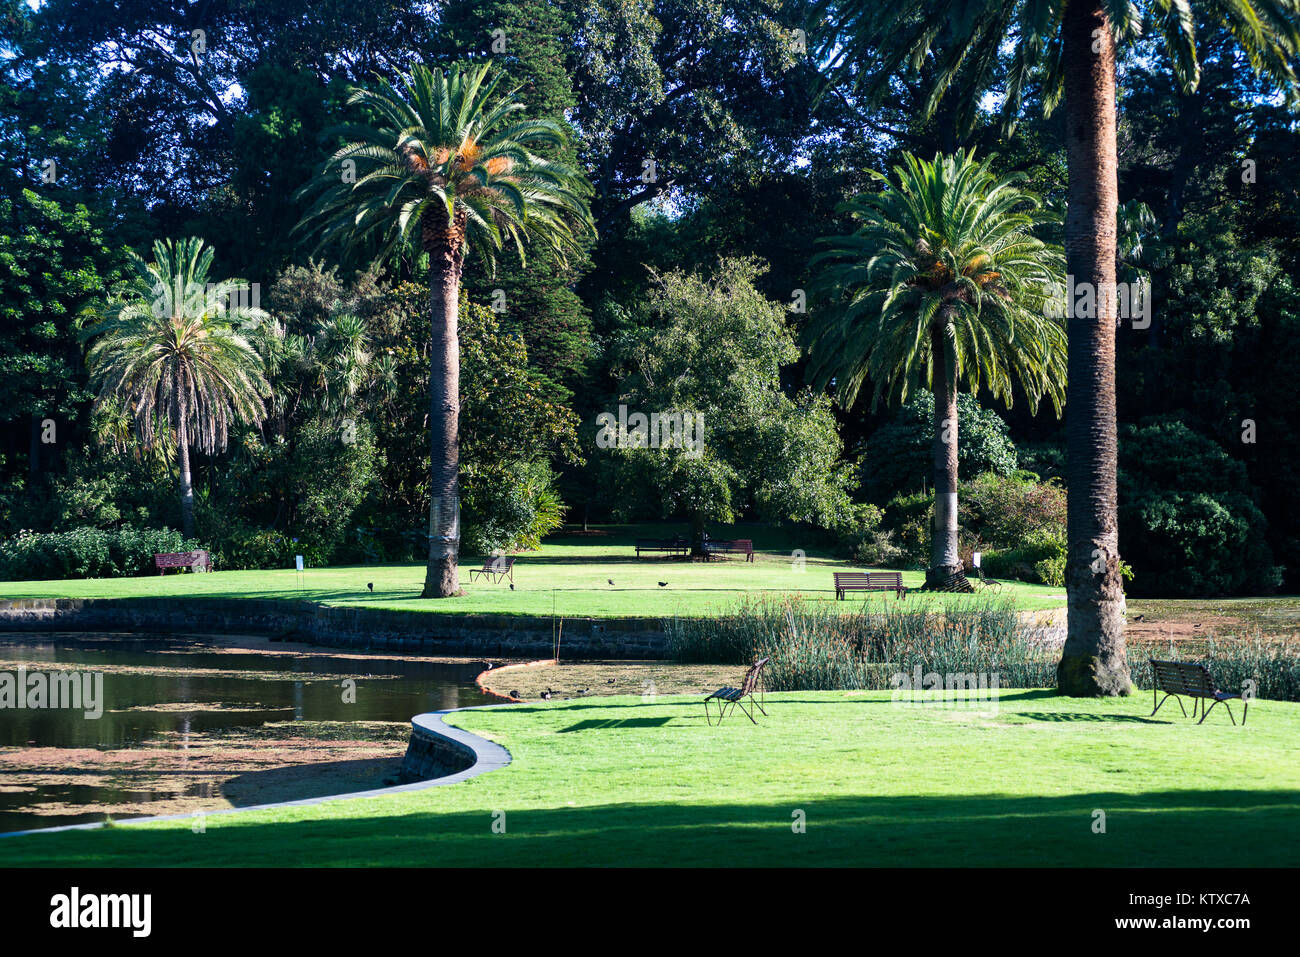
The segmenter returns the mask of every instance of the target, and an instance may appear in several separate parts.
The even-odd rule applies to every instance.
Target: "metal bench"
[[[166,569],[173,568],[190,568],[193,572],[200,568],[206,571],[211,571],[212,565],[209,552],[205,550],[196,550],[182,553],[155,553],[153,557],[155,566],[161,576],[165,573]]]
[[[766,717],[767,713],[763,707],[765,695],[762,680],[762,671],[770,659],[764,658],[754,662],[747,671],[739,688],[725,687],[713,692],[703,700],[708,723],[712,726],[712,718],[709,706],[711,700],[718,701],[718,724],[738,706],[750,719],[752,723],[757,723],[752,711],[744,705],[746,697]],[[755,696],[756,688],[760,694]]]
[[[1249,703],[1241,695],[1224,692],[1217,688],[1208,670],[1203,664],[1192,662],[1180,662],[1149,659],[1153,674],[1153,716],[1169,697],[1174,697],[1178,702],[1185,718],[1187,714],[1181,700],[1181,696],[1191,697],[1194,702],[1192,717],[1196,716],[1197,706],[1201,707],[1202,715],[1198,724],[1203,723],[1209,711],[1220,702],[1224,703],[1234,727],[1236,723],[1227,701],[1234,699],[1242,700],[1244,727]],[[1155,701],[1160,692],[1164,692],[1166,697]],[[1207,710],[1204,703],[1207,699],[1213,702]]]
[[[642,552],[660,552],[672,555],[687,556],[690,551],[690,544],[687,540],[680,538],[674,539],[637,539],[635,545],[637,558],[641,556]]]
[[[897,598],[904,598],[908,589],[902,584],[901,572],[834,572],[836,600],[844,600],[847,591],[894,591]]]
[[[471,583],[478,576],[489,576],[494,583],[499,583],[502,577],[506,577],[513,585],[513,567],[517,556],[506,556],[494,556],[484,561],[483,567],[469,571]]]
[[[709,540],[704,543],[704,550],[707,555],[727,553],[734,553],[745,554],[747,562],[754,562],[754,552],[752,540]]]

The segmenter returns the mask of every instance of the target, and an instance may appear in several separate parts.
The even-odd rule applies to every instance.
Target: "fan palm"
[[[82,337],[92,341],[86,357],[91,381],[100,407],[128,406],[136,435],[147,449],[170,442],[173,433],[179,461],[183,533],[190,538],[194,533],[193,494],[189,452],[192,445],[209,454],[226,446],[229,427],[235,422],[258,423],[265,415],[262,397],[268,390],[260,358],[244,335],[265,321],[266,314],[246,302],[249,285],[238,278],[211,283],[209,276],[214,250],[193,236],[176,242],[161,241],[154,243],[152,264],[131,252],[135,274],[126,290],[117,298],[102,321],[87,328]]]
[[[1039,203],[1015,186],[1016,177],[998,178],[970,152],[924,161],[906,153],[891,181],[881,173],[872,174],[886,185],[882,192],[858,197],[840,207],[860,224],[853,233],[820,241],[827,248],[812,259],[813,290],[826,295],[830,307],[819,310],[806,331],[810,352],[809,373],[819,386],[833,385],[844,405],[852,405],[865,383],[871,382],[873,407],[885,398],[903,400],[918,382],[929,383],[934,393],[934,443],[935,531],[926,586],[937,587],[961,570],[957,536],[958,435],[957,394],[960,385],[1011,402],[1013,382],[1020,384],[1034,409],[1045,394],[1059,413],[1065,397],[1065,333],[1061,324],[1048,317],[1047,301],[1059,285],[1061,255],[1033,236]]]
[[[325,162],[300,195],[315,197],[299,228],[319,237],[318,249],[333,242],[381,259],[401,248],[416,246],[428,257],[431,319],[431,497],[428,562],[423,597],[458,595],[459,507],[459,369],[458,316],[459,288],[467,247],[477,250],[491,268],[507,240],[523,254],[524,241],[540,242],[561,258],[579,248],[585,234],[594,231],[589,209],[590,185],[580,172],[531,152],[534,147],[562,145],[567,137],[563,126],[550,121],[521,119],[512,90],[493,101],[501,78],[489,64],[440,71],[417,65],[399,89],[383,80],[352,92],[349,103],[366,109],[370,122],[342,128],[348,141]]]
[[[1023,90],[1034,80],[1040,84],[1049,113],[1064,99],[1068,189],[1064,244],[1067,269],[1076,286],[1091,285],[1098,305],[1093,317],[1073,317],[1068,321],[1069,367],[1067,434],[1068,550],[1066,569],[1068,635],[1058,670],[1058,688],[1072,695],[1128,694],[1131,688],[1124,637],[1125,609],[1118,550],[1115,395],[1115,309],[1117,181],[1116,44],[1146,31],[1156,31],[1184,89],[1191,92],[1199,81],[1196,41],[1197,20],[1223,25],[1244,49],[1254,69],[1266,73],[1295,100],[1297,87],[1292,61],[1300,47],[1300,0],[923,0],[910,4],[883,4],[873,0],[822,0],[818,5],[830,22],[821,46],[835,77],[863,84],[872,97],[885,90],[902,67],[915,69],[929,61],[935,78],[928,105],[930,113],[961,73],[963,116],[971,118],[1001,63],[1007,63],[1002,112],[1009,127],[1021,110]]]

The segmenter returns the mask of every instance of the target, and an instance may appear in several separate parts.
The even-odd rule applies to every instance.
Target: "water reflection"
[[[146,802],[154,792],[130,786],[139,768],[126,765],[114,772],[112,785],[82,783],[89,762],[79,761],[73,749],[114,750],[188,750],[195,735],[255,730],[270,722],[408,722],[412,714],[488,702],[472,681],[485,665],[474,660],[454,663],[341,656],[324,651],[306,656],[212,651],[213,644],[199,636],[160,636],[12,634],[0,637],[2,670],[104,671],[102,717],[90,720],[79,710],[0,709],[0,747],[25,749],[0,767],[0,831],[102,818],[102,814],[77,815],[72,806]],[[188,782],[170,771],[169,794],[199,794],[211,788],[209,782]],[[67,813],[34,816],[33,807],[63,805]],[[42,783],[35,787],[26,782],[34,770],[40,770]],[[66,754],[37,749],[66,749]]]

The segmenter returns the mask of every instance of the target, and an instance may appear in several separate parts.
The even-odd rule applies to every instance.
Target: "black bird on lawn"
[[[511,698],[520,699],[520,692],[513,690],[509,692]]]
[[[515,586],[512,582],[511,584],[510,582],[509,587],[511,591],[515,590]]]
[[[607,579],[608,584],[612,586],[614,585],[614,583],[612,579]]]
[[[667,587],[668,583],[666,582],[661,581],[657,583],[659,587]]]
[[[373,593],[374,587],[373,582],[369,582],[371,583],[367,583],[368,590]]]

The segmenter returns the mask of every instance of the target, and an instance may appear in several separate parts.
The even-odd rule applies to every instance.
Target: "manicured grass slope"
[[[798,692],[769,697],[771,715],[757,727],[739,715],[719,729],[705,726],[698,698],[609,698],[458,713],[454,723],[504,744],[515,757],[510,767],[459,784],[412,795],[207,819],[206,834],[192,834],[188,822],[0,840],[0,864],[111,865],[836,865],[963,866],[1046,865],[1219,866],[1293,865],[1300,832],[1300,704],[1256,702],[1247,727],[1231,727],[1220,706],[1202,727],[1166,711],[1149,720],[1150,699],[1072,700],[1047,691],[1005,691],[995,716],[891,705],[888,693]],[[493,811],[505,811],[506,834],[492,833]],[[806,814],[806,834],[790,828],[795,811]],[[1105,834],[1093,833],[1094,811],[1105,811]]]
[[[768,548],[750,564],[738,555],[708,563],[635,557],[632,545],[636,536],[669,537],[673,531],[653,526],[599,538],[562,538],[544,545],[540,551],[518,555],[514,589],[481,579],[470,583],[469,572],[483,561],[466,559],[460,566],[464,597],[420,600],[425,566],[414,564],[306,569],[301,580],[293,569],[148,576],[139,578],[0,583],[0,598],[200,597],[303,598],[334,604],[457,614],[479,613],[600,617],[645,617],[717,614],[733,607],[745,593],[798,593],[811,600],[833,602],[832,571],[860,567],[810,554],[801,569],[792,561],[789,543],[756,539],[756,548]],[[1064,605],[1063,590],[1015,583],[1004,591],[1020,608],[1037,609]],[[923,584],[923,572],[905,572],[903,581],[912,588]],[[838,605],[845,609],[858,608],[864,599],[861,593]],[[935,602],[934,596],[908,595],[906,603]],[[866,601],[883,602],[886,596],[873,592]],[[755,532],[737,529],[734,537],[753,537]]]

